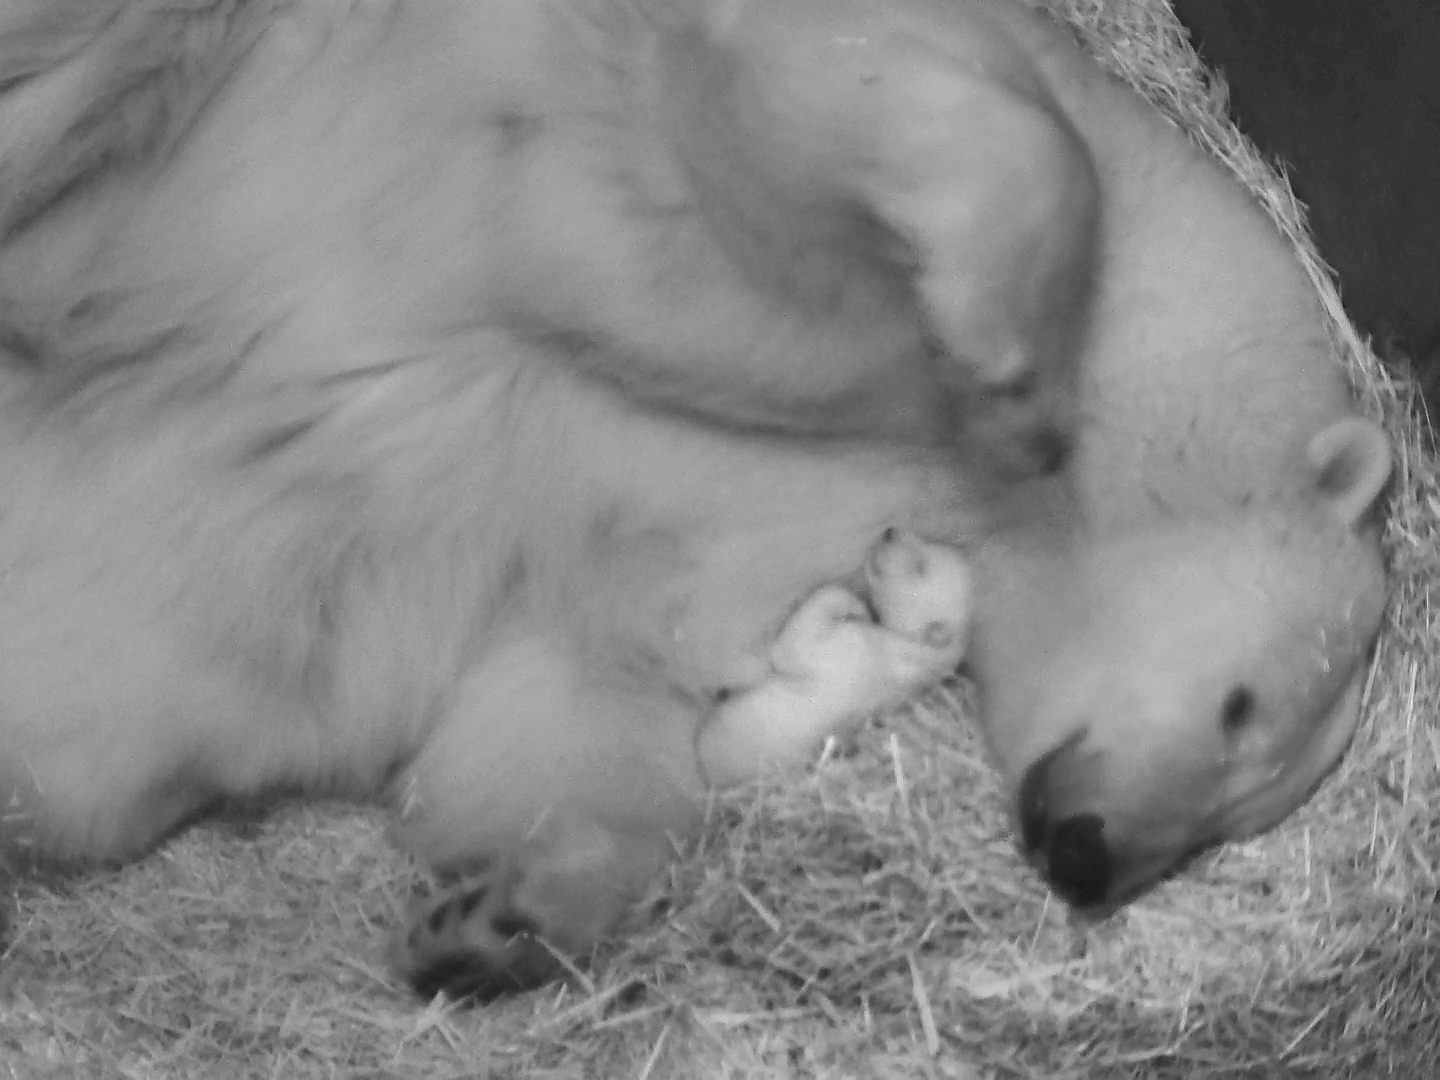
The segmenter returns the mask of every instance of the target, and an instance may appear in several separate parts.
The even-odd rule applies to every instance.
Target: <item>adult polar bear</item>
[[[401,963],[420,986],[486,995],[556,970],[534,933],[573,953],[602,935],[698,816],[697,732],[723,689],[754,684],[774,634],[812,589],[859,581],[867,551],[890,526],[968,547],[978,595],[971,661],[985,697],[983,724],[1014,801],[1024,846],[1067,899],[1100,909],[1125,901],[1198,847],[1269,826],[1289,812],[1339,756],[1355,724],[1361,671],[1385,595],[1371,512],[1390,468],[1384,434],[1353,414],[1308,287],[1285,246],[1233,182],[1045,21],[1007,0],[774,0],[374,0],[21,0],[0,10],[0,581],[0,758],[6,858],[104,859],[135,853],[217,801],[290,789],[393,799],[401,841],[442,869],[472,873],[417,918]]]

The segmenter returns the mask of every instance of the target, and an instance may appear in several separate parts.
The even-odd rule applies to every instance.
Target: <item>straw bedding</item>
[[[1440,577],[1440,472],[1413,388],[1387,375],[1347,323],[1285,185],[1223,119],[1223,97],[1188,49],[1163,0],[1051,0],[1094,51],[1235,168],[1295,241],[1333,315],[1335,339],[1366,410],[1388,423],[1400,455],[1386,534],[1395,594],[1367,693],[1366,717],[1348,759],[1308,806],[1268,837],[1218,852],[1105,925],[1073,926],[1014,855],[991,776],[963,721],[963,687],[936,695],[866,734],[856,756],[828,759],[786,787],[742,792],[718,804],[701,853],[657,886],[634,934],[604,952],[582,981],[479,1011],[417,1005],[386,973],[382,945],[417,875],[384,844],[379,818],[341,808],[290,807],[265,822],[203,825],[131,868],[74,881],[26,883],[17,897],[12,937],[0,967],[0,1077],[187,1077],[654,1077],[1430,1077],[1440,1053],[1440,732],[1432,596]]]

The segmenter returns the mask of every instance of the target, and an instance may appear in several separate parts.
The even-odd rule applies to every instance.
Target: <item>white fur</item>
[[[972,665],[985,696],[987,734],[1012,790],[1037,756],[1083,727],[1106,747],[1111,703],[1156,698],[1122,725],[1125,758],[1148,776],[1211,776],[1174,745],[1210,735],[1224,691],[1263,654],[1295,658],[1264,728],[1236,750],[1225,805],[1181,806],[1158,834],[1146,815],[1169,791],[1108,773],[1090,794],[1124,821],[1140,885],[1198,840],[1286,812],[1330,762],[1354,712],[1346,692],[1378,623],[1384,585],[1369,516],[1389,468],[1383,434],[1355,416],[1306,285],[1287,248],[1232,180],[1043,20],[1008,0],[784,0],[746,5],[695,0],[22,0],[0,9],[0,791],[7,807],[0,856],[102,859],[136,853],[220,798],[331,792],[398,802],[400,841],[442,867],[494,858],[508,867],[482,918],[519,896],[568,947],[583,948],[694,823],[704,794],[694,737],[718,688],[752,682],[789,610],[830,582],[855,587],[868,548],[890,526],[967,548],[976,574]],[[1282,585],[1271,603],[1229,606],[1237,552]],[[1223,613],[1212,620],[1140,601],[1148,581]],[[1074,433],[1079,448],[1064,476],[1033,477],[1044,450]],[[462,919],[483,963],[508,964],[492,925]],[[1299,763],[1277,782],[1256,781],[1276,759]]]
[[[972,583],[968,565],[956,549],[893,533],[880,540],[865,561],[869,607],[857,594],[835,584],[813,592],[781,627],[769,655],[769,672],[759,684],[734,690],[702,725],[698,747],[701,772],[712,785],[730,785],[805,759],[826,737],[844,733],[867,715],[902,700],[954,671],[964,654],[972,605]]]

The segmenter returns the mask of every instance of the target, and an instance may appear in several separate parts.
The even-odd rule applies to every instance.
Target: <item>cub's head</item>
[[[1382,432],[1362,420],[1346,420],[1320,433],[1310,442],[1308,482],[1301,498],[1260,507],[1245,505],[1211,519],[1175,522],[1099,542],[1078,563],[1079,627],[1041,661],[1025,696],[998,697],[1002,712],[986,716],[987,734],[1009,783],[1022,847],[1056,891],[1076,907],[1104,912],[1129,901],[1203,848],[1267,830],[1299,806],[1340,759],[1355,729],[1368,656],[1382,618],[1387,586],[1373,528],[1372,512],[1388,476],[1391,456]]]

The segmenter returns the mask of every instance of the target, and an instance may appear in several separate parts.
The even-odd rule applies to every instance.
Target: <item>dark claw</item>
[[[452,1000],[487,1004],[502,996],[531,988],[504,969],[495,969],[478,956],[469,954],[448,956],[435,961],[411,976],[410,983],[418,995],[429,1001],[442,991]]]
[[[487,887],[482,886],[465,893],[461,898],[459,904],[460,917],[464,920],[468,920],[473,914],[476,909],[486,898],[488,891]]]
[[[537,937],[540,933],[540,928],[531,918],[513,912],[499,914],[492,918],[491,925],[496,934],[507,940],[523,937],[532,938]]]

